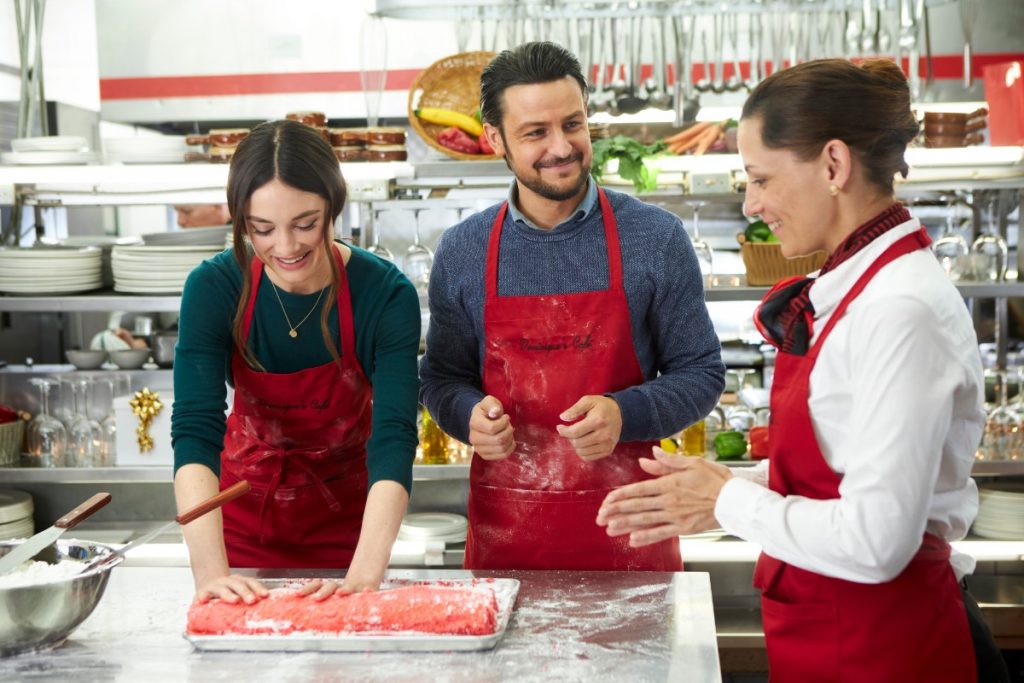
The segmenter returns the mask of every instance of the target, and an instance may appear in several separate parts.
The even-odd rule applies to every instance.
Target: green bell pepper
[[[758,220],[749,224],[746,229],[744,235],[747,242],[758,243],[776,243],[779,241],[770,228],[763,220]]]
[[[728,431],[718,434],[713,441],[713,445],[719,460],[733,460],[742,458],[747,453],[747,442],[742,432],[736,431]]]

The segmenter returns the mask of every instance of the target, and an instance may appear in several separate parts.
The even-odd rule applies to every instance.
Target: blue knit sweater
[[[634,346],[645,383],[609,394],[618,402],[623,418],[621,441],[655,440],[674,433],[704,417],[715,406],[724,387],[724,367],[720,355],[720,346],[705,306],[701,274],[690,241],[678,216],[615,191],[606,191],[617,220]],[[420,399],[446,432],[466,442],[471,408],[484,397],[481,386],[484,346],[483,312],[486,254],[489,235],[500,205],[492,206],[445,231],[438,246],[429,286],[430,318],[425,355],[420,363]],[[537,229],[507,212],[499,250],[498,294],[511,296],[594,291],[608,288],[607,252],[599,203],[549,231]]]

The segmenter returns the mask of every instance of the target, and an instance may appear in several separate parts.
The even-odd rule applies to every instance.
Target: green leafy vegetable
[[[646,165],[644,159],[660,154],[666,147],[664,142],[658,141],[650,145],[645,145],[634,139],[623,135],[618,135],[612,138],[598,140],[593,143],[593,155],[591,173],[597,182],[601,182],[606,162],[612,159],[618,159],[618,175],[623,179],[632,181],[638,194],[656,190],[657,170]]]

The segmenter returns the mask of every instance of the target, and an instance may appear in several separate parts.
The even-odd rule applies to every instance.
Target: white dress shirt
[[[982,369],[975,331],[963,299],[929,250],[920,250],[897,259],[878,272],[837,323],[824,344],[810,376],[809,410],[818,445],[828,465],[842,477],[838,499],[822,500],[780,495],[767,488],[767,465],[740,471],[723,486],[714,512],[726,531],[760,545],[766,553],[790,564],[819,574],[864,583],[881,583],[899,576],[918,549],[925,530],[949,541],[962,539],[978,511],[978,494],[970,472],[985,424]],[[891,244],[920,227],[914,218],[888,231],[835,269],[819,277],[809,291],[815,314],[813,342],[852,285]],[[955,551],[951,562],[958,578],[973,571],[974,559]]]

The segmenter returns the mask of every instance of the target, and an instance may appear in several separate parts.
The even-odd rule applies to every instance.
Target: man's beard
[[[539,175],[524,178],[517,175],[517,180],[530,190],[544,198],[553,201],[565,201],[578,195],[588,182],[589,174],[582,168],[576,183],[567,189],[552,185],[541,180],[539,176],[540,170],[545,167],[559,165],[568,161],[581,162],[583,157],[582,151],[574,150],[573,154],[566,158],[558,159],[546,163],[536,162],[533,167]],[[515,173],[511,158],[508,158],[509,165]]]

